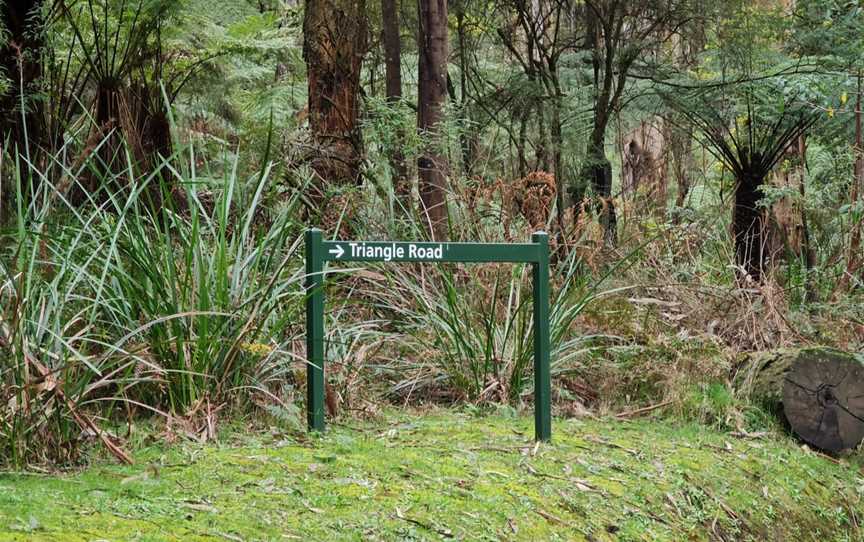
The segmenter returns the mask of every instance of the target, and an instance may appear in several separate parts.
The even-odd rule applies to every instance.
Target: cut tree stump
[[[864,439],[864,360],[860,356],[828,348],[807,348],[798,350],[782,350],[754,355],[748,364],[743,378],[740,382],[750,396],[769,406],[775,405],[782,408],[782,413],[792,429],[802,440],[815,447],[835,453],[857,447]]]
[[[802,439],[819,448],[833,452],[854,448],[864,439],[864,362],[850,354],[820,350],[808,350],[801,353],[790,368],[784,380],[783,393],[784,413],[791,426]]]

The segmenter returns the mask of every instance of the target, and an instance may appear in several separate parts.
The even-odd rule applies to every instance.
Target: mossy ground
[[[276,432],[255,433],[231,432],[218,443],[144,447],[137,452],[135,467],[98,463],[81,472],[66,475],[0,474],[0,540],[388,540],[448,538],[498,540],[864,540],[864,474],[855,462],[837,462],[805,450],[788,438],[740,439],[702,427],[661,421],[555,420],[554,444],[534,446],[530,418],[503,414],[479,416],[448,411],[418,413],[392,412],[377,421],[335,426],[323,437],[290,436]]]

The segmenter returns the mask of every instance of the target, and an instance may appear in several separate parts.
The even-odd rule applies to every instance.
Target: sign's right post
[[[537,262],[533,264],[533,307],[534,329],[534,381],[535,421],[535,439],[539,441],[551,441],[551,388],[550,355],[549,304],[549,258],[548,235],[544,232],[537,232],[532,235],[532,242],[538,244],[539,256]]]

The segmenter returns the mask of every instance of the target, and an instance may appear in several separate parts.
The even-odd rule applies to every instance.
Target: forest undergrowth
[[[129,464],[142,425],[163,440],[213,441],[223,425],[252,416],[302,432],[306,379],[303,233],[316,225],[331,239],[523,242],[540,229],[550,235],[553,407],[559,418],[658,416],[748,435],[782,427],[775,418],[735,390],[735,374],[755,352],[816,344],[860,352],[864,346],[862,85],[861,10],[849,4],[801,0],[793,6],[753,6],[745,2],[648,3],[548,1],[526,2],[435,2],[403,3],[183,0],[96,0],[0,2],[0,408],[0,468],[66,468],[86,464],[95,447]],[[326,348],[328,417],[335,422],[368,418],[391,406],[531,409],[533,404],[531,286],[528,266],[491,264],[372,264],[327,270]]]
[[[251,410],[300,428],[305,383],[303,257],[300,246],[304,225],[296,220],[303,192],[280,192],[271,166],[243,178],[235,166],[210,170],[191,151],[189,163],[178,169],[166,162],[154,173],[129,183],[121,178],[134,168],[108,177],[87,206],[74,205],[49,172],[20,160],[10,171],[18,198],[5,204],[14,212],[3,231],[0,294],[0,353],[4,358],[0,444],[9,465],[51,462],[69,465],[82,461],[81,452],[96,441],[124,462],[131,460],[125,444],[138,418],[155,418],[171,433],[202,440],[213,439],[221,421]],[[742,286],[736,277],[724,230],[707,226],[719,218],[713,209],[688,224],[628,222],[616,247],[606,245],[587,208],[563,229],[553,221],[551,193],[535,194],[548,223],[538,225],[525,202],[513,201],[525,183],[501,183],[451,196],[451,240],[516,242],[542,226],[554,233],[552,318],[554,411],[562,416],[662,414],[734,431],[759,431],[772,424],[769,416],[736,395],[731,383],[736,368],[748,352],[791,345],[823,344],[850,349],[861,348],[861,305],[829,283],[780,286],[787,267],[778,267],[769,280]],[[372,415],[387,404],[503,404],[526,409],[532,404],[530,271],[521,265],[374,265],[329,270],[326,355],[330,415],[339,419]],[[371,187],[341,195],[348,204],[322,224],[326,230],[365,239],[418,239],[428,234],[409,214],[394,210],[393,199]],[[70,172],[57,155],[53,165],[80,179],[88,163]],[[129,187],[119,193],[106,190],[122,182]],[[814,300],[800,290],[818,291]]]

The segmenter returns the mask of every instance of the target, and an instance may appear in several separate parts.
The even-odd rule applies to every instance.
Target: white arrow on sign
[[[335,249],[331,249],[329,250],[329,254],[334,255],[335,253],[335,258],[340,258],[344,253],[344,249],[340,246],[342,245],[335,245],[336,247]]]

